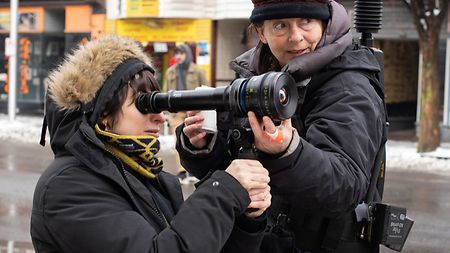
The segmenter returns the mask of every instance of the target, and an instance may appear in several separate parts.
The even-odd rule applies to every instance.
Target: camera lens
[[[259,117],[268,116],[274,119],[286,119],[291,117],[295,112],[297,105],[297,100],[292,98],[297,98],[297,90],[295,84],[295,82],[289,74],[282,72],[270,72],[262,75],[252,77],[249,79],[236,79],[231,85],[231,87],[238,86],[238,87],[230,89],[230,93],[238,93],[236,94],[230,94],[230,104],[240,109],[236,110],[230,110],[240,113],[236,116],[245,116],[248,111],[252,111]]]
[[[259,117],[268,116],[274,119],[282,120],[290,118],[296,112],[298,95],[295,82],[291,76],[284,72],[270,72],[265,74],[249,78],[240,78],[235,80],[228,86],[205,90],[188,90],[178,91],[172,90],[166,93],[154,92],[147,94],[142,94],[138,96],[135,102],[139,111],[143,113],[153,113],[165,110],[172,112],[195,110],[208,110],[227,111],[238,117],[246,117],[249,110],[252,111]]]

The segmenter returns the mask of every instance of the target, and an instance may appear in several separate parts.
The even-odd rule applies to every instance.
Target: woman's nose
[[[164,112],[159,112],[161,113],[149,114],[151,118],[152,121],[156,123],[160,124],[164,123],[165,119],[165,117],[163,113]]]
[[[303,34],[303,30],[295,25],[291,27],[289,35],[289,42],[299,42],[303,41],[304,37]]]

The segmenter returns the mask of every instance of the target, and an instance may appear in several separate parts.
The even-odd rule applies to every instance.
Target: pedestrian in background
[[[208,85],[208,82],[206,78],[205,72],[196,65],[193,61],[193,56],[192,52],[190,48],[187,44],[181,44],[176,46],[174,50],[174,55],[176,62],[176,64],[168,68],[165,76],[166,76],[163,87],[163,91],[166,92],[170,90],[193,90],[198,87],[202,85]],[[172,113],[168,118],[169,121],[170,133],[174,134],[176,127],[181,123],[182,123],[186,115],[186,112]]]
[[[174,50],[174,55],[176,63],[167,70],[163,87],[163,91],[166,92],[170,90],[192,90],[203,85],[208,85],[208,83],[204,71],[197,66],[193,61],[193,55],[190,47],[186,44],[178,44]],[[174,136],[175,133],[175,128],[185,120],[186,116],[186,112],[178,112],[176,113],[168,113],[167,118],[169,125],[169,133]],[[177,174],[180,180],[183,184],[187,184],[198,181],[188,173],[187,173],[180,163],[178,153],[176,157],[177,170]]]
[[[101,40],[81,46],[50,74],[49,78],[45,118],[49,128],[51,146],[55,156],[54,160],[40,177],[35,189],[31,222],[31,236],[36,252],[78,252],[91,253],[106,252],[110,253],[137,252],[179,253],[216,252],[257,252],[266,223],[266,217],[261,215],[270,204],[270,193],[268,173],[258,161],[236,160],[224,171],[218,171],[197,187],[196,191],[183,203],[181,187],[176,177],[163,171],[163,161],[156,156],[159,150],[159,127],[164,121],[163,113],[143,114],[135,107],[135,99],[139,94],[160,90],[149,59],[133,40],[108,35]],[[256,208],[255,212],[245,213],[246,208]]]
[[[276,125],[268,116],[257,120],[253,112],[248,112],[248,119],[254,135],[254,143],[258,153],[258,160],[269,170],[274,204],[269,208],[270,228],[262,248],[264,252],[378,252],[380,247],[361,238],[362,224],[355,222],[355,207],[365,199],[368,191],[372,168],[376,163],[377,154],[381,152],[386,139],[386,114],[382,97],[377,93],[381,86],[372,81],[380,72],[379,64],[370,49],[353,44],[348,15],[343,6],[335,1],[325,0],[252,0],[254,7],[250,20],[259,37],[259,45],[233,60],[231,67],[238,76],[247,78],[273,71],[286,71],[295,79],[300,96],[299,104],[295,116]],[[218,135],[210,136],[200,130],[203,118],[195,112],[189,112],[184,124],[177,129],[178,140],[176,146],[185,168],[200,179],[218,168],[225,169],[236,155],[226,151],[235,149],[227,146],[232,116],[224,114],[218,117]]]

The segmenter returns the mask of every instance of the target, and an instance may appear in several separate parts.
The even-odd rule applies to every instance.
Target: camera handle
[[[250,128],[241,127],[237,127],[232,129],[231,136],[233,139],[236,151],[235,151],[238,159],[251,159],[255,160],[257,159],[256,150],[254,146],[254,137],[252,132]]]
[[[248,118],[238,117],[233,117],[233,121],[230,133],[228,137],[228,145],[231,149],[233,159],[250,159],[257,160],[257,153],[256,149],[254,145],[254,136],[249,124]]]

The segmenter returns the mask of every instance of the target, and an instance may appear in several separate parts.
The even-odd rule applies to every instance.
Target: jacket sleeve
[[[222,253],[234,253],[238,252],[247,253],[256,253],[261,251],[261,244],[264,236],[264,232],[267,224],[267,217],[266,213],[257,218],[249,218],[244,215],[239,216],[236,221],[231,234],[221,252]]]
[[[161,90],[163,91],[161,92],[167,92],[169,89],[169,79],[171,75],[171,72],[174,72],[173,67],[171,67],[166,71],[164,80],[163,85]]]
[[[58,249],[63,252],[152,252],[165,253],[219,252],[233,232],[235,218],[244,212],[250,201],[247,193],[234,178],[225,172],[219,171],[212,174],[185,202],[174,217],[169,226],[158,233],[152,221],[147,220],[137,212],[135,207],[120,187],[109,181],[83,168],[71,168],[50,179],[41,195],[44,204],[42,213],[46,230],[55,242]]]
[[[205,71],[203,69],[199,68],[198,69],[198,76],[200,84],[199,86],[204,85],[209,86],[209,83],[206,77]]]
[[[184,124],[181,124],[176,130],[177,141],[176,142],[176,149],[180,157],[180,162],[187,171],[196,177],[200,179],[206,176],[209,172],[213,172],[217,170],[225,170],[230,163],[231,159],[227,147],[224,143],[226,139],[226,131],[222,131],[219,129],[218,133],[209,137],[209,144],[203,149],[197,149],[193,146],[192,146],[187,138],[182,132]]]
[[[326,83],[324,88],[317,91],[305,106],[310,106],[305,118],[299,119],[305,125],[305,133],[295,151],[288,155],[275,160],[266,155],[261,161],[265,167],[269,169],[271,180],[272,192],[286,197],[295,205],[318,212],[325,216],[334,217],[342,215],[354,209],[359,202],[363,200],[368,189],[371,170],[378,150],[381,144],[384,124],[383,104],[366,77],[352,72],[342,73]]]

